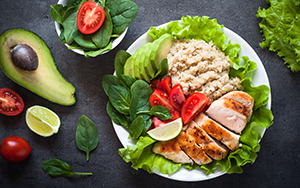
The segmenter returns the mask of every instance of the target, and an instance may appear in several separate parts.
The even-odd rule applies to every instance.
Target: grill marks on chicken
[[[196,118],[186,125],[180,135],[170,141],[156,142],[152,150],[155,153],[160,154],[173,161],[179,163],[192,163],[194,162],[200,165],[209,163],[213,160],[211,159],[220,160],[228,156],[229,150],[234,151],[239,148],[239,141],[240,135],[235,133],[241,133],[252,116],[252,111],[254,104],[254,99],[246,93],[241,91],[234,91],[225,95],[212,103],[205,113],[208,115],[201,113]]]

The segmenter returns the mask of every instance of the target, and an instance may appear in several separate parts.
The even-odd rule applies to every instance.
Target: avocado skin
[[[57,68],[53,58],[51,52],[46,44],[39,36],[32,32],[27,30],[17,28],[17,29],[8,30],[1,34],[0,39],[0,66],[3,71],[5,75],[18,84],[24,87],[42,97],[52,102],[62,105],[68,106],[72,105],[76,102],[75,95],[75,87],[63,77]],[[39,62],[38,68],[33,71],[26,71],[21,69],[14,65],[11,59],[11,50],[19,44],[26,44],[33,48],[37,54]]]

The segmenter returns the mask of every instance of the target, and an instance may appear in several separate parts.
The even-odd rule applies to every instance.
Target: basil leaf
[[[106,7],[110,10],[110,14],[112,19],[113,25],[113,33],[116,34],[120,34],[132,23],[136,16],[138,12],[138,6],[131,0],[111,0],[106,3]]]
[[[124,73],[124,66],[127,60],[127,59],[132,55],[130,54],[124,50],[120,50],[116,53],[114,65],[116,71],[116,75],[118,76]]]
[[[161,106],[153,106],[150,110],[150,114],[156,116],[160,119],[163,120],[167,120],[172,118],[172,117],[169,110],[165,107]]]
[[[126,116],[118,112],[112,105],[108,100],[108,102],[106,108],[108,114],[114,123],[116,123],[116,124],[121,126],[127,129],[128,129],[129,125],[128,127],[128,122]]]
[[[138,112],[141,111],[149,111],[151,107],[150,104],[149,99],[152,93],[152,90],[148,83],[142,80],[137,80],[131,87],[131,101],[129,111],[131,120],[133,120]],[[146,120],[149,118],[150,114],[142,114],[143,118]]]
[[[127,115],[129,114],[129,109],[131,98],[130,94],[130,90],[122,86],[117,86],[113,85],[109,87],[108,94],[109,100],[111,103],[115,108],[117,110],[121,113]]]
[[[87,117],[84,115],[82,115],[79,120],[79,122],[76,131],[76,143],[78,148],[83,151],[86,152],[87,158],[88,161],[89,159],[89,155],[90,151],[94,150],[97,146],[99,141],[99,137],[97,128],[93,122]]]
[[[108,95],[108,91],[110,86],[115,85],[119,85],[118,82],[118,78],[116,76],[112,75],[106,75],[104,76],[103,77],[102,82],[102,86],[106,94],[107,95]]]
[[[132,138],[132,140],[134,140],[138,138],[142,133],[144,129],[144,125],[145,123],[143,117],[139,116],[136,118],[135,118],[129,128],[129,133]]]
[[[118,76],[118,83],[122,86],[127,88],[130,89],[133,84],[136,80],[137,79],[133,78],[130,76],[124,75],[122,74]]]
[[[74,175],[93,175],[92,173],[88,173],[74,172],[66,162],[60,160],[55,158],[52,158],[43,162],[42,167],[44,171],[48,172],[49,175],[56,177],[70,177]]]
[[[113,29],[113,26],[112,21],[110,16],[109,11],[106,7],[104,7],[105,13],[105,19],[103,24],[97,32],[92,35],[92,40],[94,43],[98,48],[102,48],[106,47],[109,43],[110,41]]]

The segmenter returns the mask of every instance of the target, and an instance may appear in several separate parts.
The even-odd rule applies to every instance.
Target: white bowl
[[[112,45],[112,49],[113,49],[122,41],[125,36],[127,32],[128,28],[126,28],[121,34],[121,35],[113,40]],[[55,25],[56,31],[58,35],[59,37],[61,32],[60,25],[60,24],[56,22],[55,21]],[[81,55],[84,55],[84,53],[83,49],[71,49],[72,51]],[[67,5],[68,1],[69,0],[59,0],[57,4]],[[100,55],[104,54],[110,51],[106,51],[100,54]],[[70,45],[66,44],[65,44],[68,48],[71,47]]]

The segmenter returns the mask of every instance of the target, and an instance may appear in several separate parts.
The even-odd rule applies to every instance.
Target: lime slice
[[[183,126],[182,120],[183,119],[179,118],[175,120],[162,126],[155,128],[149,131],[148,132],[149,136],[150,136],[154,139],[158,140],[159,141],[165,141],[170,140],[176,137],[180,134],[181,131]]]
[[[40,106],[36,105],[27,109],[26,114],[26,122],[29,128],[34,132],[39,135],[44,137],[48,137],[58,132],[61,123],[60,122],[60,118],[54,112],[47,108]]]

